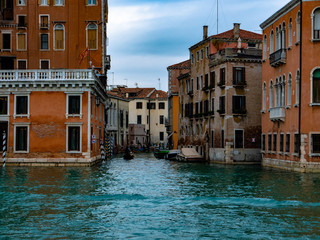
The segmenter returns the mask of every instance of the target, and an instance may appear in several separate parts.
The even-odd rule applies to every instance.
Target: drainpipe
[[[298,154],[299,160],[301,157],[301,120],[302,120],[301,116],[302,100],[301,96],[302,91],[301,86],[302,88],[302,39],[303,35],[302,33],[303,27],[302,21],[303,17],[302,6],[302,0],[300,0],[300,47],[299,52],[300,50],[299,57],[299,66],[300,70],[299,89],[299,112],[298,131],[299,139],[298,141],[299,145],[299,149]]]

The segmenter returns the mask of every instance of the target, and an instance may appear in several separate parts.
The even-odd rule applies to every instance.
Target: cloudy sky
[[[159,89],[167,91],[168,85],[167,67],[174,64],[188,59],[189,55],[188,48],[198,42],[202,40],[202,25],[209,25],[209,36],[217,33],[217,0],[109,0],[109,14],[108,33],[109,43],[108,52],[111,56],[112,61],[111,69],[108,74],[110,85],[126,85],[129,87],[135,87],[137,83],[139,87],[155,87]],[[219,33],[229,30],[233,28],[233,23],[241,23],[241,28],[250,31],[261,33],[259,25],[276,11],[290,1],[288,0],[219,0],[219,20],[218,29]]]

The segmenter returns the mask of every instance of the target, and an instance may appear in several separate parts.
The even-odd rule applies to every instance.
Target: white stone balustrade
[[[283,107],[274,107],[276,108],[271,108],[270,111],[270,120],[273,121],[280,121],[278,120],[284,121],[285,119],[285,108]]]

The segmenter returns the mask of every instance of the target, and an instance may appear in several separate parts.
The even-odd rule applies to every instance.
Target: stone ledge
[[[276,168],[285,170],[289,171],[302,172],[307,173],[305,172],[316,173],[320,173],[320,162],[302,162],[283,160],[277,159],[263,158],[262,163],[263,166],[265,167]]]

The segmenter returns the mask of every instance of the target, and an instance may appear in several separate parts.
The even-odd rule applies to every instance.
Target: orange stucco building
[[[6,133],[6,163],[10,165],[50,165],[55,166],[78,165],[92,165],[101,159],[100,145],[104,136],[104,117],[106,97],[106,72],[109,68],[110,58],[106,54],[106,28],[108,8],[107,1],[91,0],[82,1],[74,0],[67,1],[63,0],[5,0],[0,2],[0,131]]]
[[[320,67],[318,57],[320,53],[320,1],[306,1],[292,0],[260,25],[263,30],[263,46],[262,83],[262,143],[263,165],[297,171],[320,172],[320,128],[316,121],[320,116]]]
[[[189,74],[190,72],[190,59],[182,62],[172,65],[167,68],[168,74],[168,121],[166,121],[167,132],[169,137],[168,142],[169,147],[173,149],[178,149],[179,133],[179,82],[178,78],[182,75]]]

